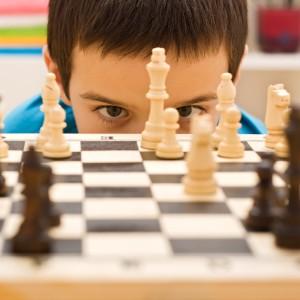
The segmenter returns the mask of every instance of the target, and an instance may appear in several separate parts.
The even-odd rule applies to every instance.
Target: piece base
[[[286,214],[281,212],[281,213],[274,222],[273,231],[275,235],[276,245],[282,248],[291,249],[300,249],[300,216],[297,214]]]
[[[249,215],[247,219],[244,220],[244,223],[246,227],[249,231],[258,232],[269,232],[271,228],[273,219],[273,217],[269,216],[255,216]]]
[[[141,142],[141,147],[148,150],[156,150],[157,147],[160,142],[160,141],[155,142],[151,141],[143,140]]]
[[[244,146],[243,144],[239,144],[236,146],[230,146],[228,147],[223,145],[223,143],[219,144],[218,155],[220,157],[234,159],[244,158]]]
[[[54,149],[54,147],[45,145],[43,153],[43,156],[46,158],[60,159],[61,158],[68,158],[72,156],[72,151],[71,153],[69,145],[66,145],[62,147],[59,149]]]
[[[187,195],[202,196],[211,196],[216,195],[217,191],[217,185],[214,179],[202,181],[198,181],[190,179],[186,175],[183,179],[184,190]]]
[[[167,159],[179,159],[184,157],[184,154],[180,145],[175,145],[170,147],[166,147],[164,144],[160,143],[157,147],[156,151],[156,155],[158,158]]]
[[[184,157],[184,153],[182,152],[168,152],[170,153],[160,151],[156,151],[156,155],[158,158],[165,159],[173,160],[180,159]]]
[[[37,254],[47,254],[51,252],[51,246],[50,239],[46,239],[39,241],[34,241],[30,238],[28,238],[16,236],[12,241],[12,252],[16,254],[22,254],[26,255],[33,254],[39,255]]]
[[[266,136],[265,141],[265,146],[270,149],[275,149],[277,144],[281,141],[282,137],[282,136],[283,135],[279,134],[274,135],[270,134]]]
[[[279,144],[281,145],[276,145],[275,150],[276,155],[280,158],[288,158],[289,156],[289,151],[288,147],[284,147],[286,146]]]

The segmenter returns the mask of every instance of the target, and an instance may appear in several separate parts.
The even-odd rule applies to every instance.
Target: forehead
[[[132,94],[140,93],[144,94],[149,85],[149,77],[145,68],[150,59],[142,56],[131,57],[127,56],[121,57],[115,54],[109,54],[103,57],[98,49],[92,47],[82,50],[75,48],[73,54],[73,64],[71,80],[79,89],[92,90],[101,89],[102,94],[108,93],[112,94],[112,89],[118,88],[118,94]],[[210,92],[216,88],[219,82],[220,74],[228,70],[228,60],[226,52],[222,46],[218,52],[208,54],[204,57],[190,59],[178,57],[171,52],[168,53],[167,60],[171,67],[167,80],[168,91],[175,94],[179,98],[189,93],[189,97],[197,96],[192,93],[204,92]]]

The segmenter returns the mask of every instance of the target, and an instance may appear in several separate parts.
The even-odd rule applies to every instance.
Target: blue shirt
[[[4,133],[38,133],[43,124],[44,116],[42,111],[41,113],[40,107],[42,104],[42,100],[41,96],[37,96],[20,105],[8,114],[5,119],[5,124]],[[262,122],[244,111],[242,111],[242,127],[239,132],[242,134],[259,134],[266,133],[266,129]],[[67,126],[64,130],[65,133],[78,133],[74,115],[73,112],[72,107],[67,105],[61,101],[60,104],[64,109],[66,113],[66,120]]]

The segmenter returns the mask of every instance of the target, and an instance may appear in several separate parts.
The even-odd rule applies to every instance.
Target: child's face
[[[103,58],[99,55],[99,50],[94,48],[82,51],[76,48],[73,55],[72,75],[70,81],[69,95],[71,100],[62,99],[73,107],[79,133],[139,133],[143,131],[148,117],[150,106],[149,100],[145,96],[149,88],[149,77],[145,67],[150,60],[141,57],[137,58],[126,57],[124,58],[111,54]],[[222,49],[218,54],[211,54],[206,57],[195,60],[178,59],[169,53],[167,59],[171,67],[167,80],[167,91],[171,98],[165,102],[165,107],[173,107],[178,109],[180,116],[180,133],[188,133],[191,117],[195,114],[209,113],[216,120],[216,92],[220,79],[220,75],[228,70],[228,63],[226,51]]]

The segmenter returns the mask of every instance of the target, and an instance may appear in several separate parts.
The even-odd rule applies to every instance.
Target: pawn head
[[[233,78],[231,73],[223,73],[221,76],[221,80],[226,81],[231,81],[232,79]]]
[[[164,119],[165,123],[169,123],[174,124],[178,122],[179,120],[179,114],[177,110],[178,109],[172,108],[167,108],[164,112]]]

